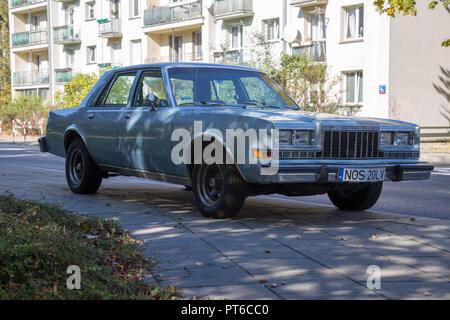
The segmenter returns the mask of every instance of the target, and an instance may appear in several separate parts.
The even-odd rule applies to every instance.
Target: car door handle
[[[88,119],[93,119],[95,116],[95,114],[93,113],[91,113],[87,115]]]
[[[130,119],[131,117],[131,115],[129,114],[127,114],[123,117],[126,119]]]

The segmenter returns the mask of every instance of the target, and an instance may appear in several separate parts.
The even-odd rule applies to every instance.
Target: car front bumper
[[[338,180],[338,172],[340,168],[386,168],[385,181],[425,180],[430,178],[431,172],[435,167],[427,163],[421,162],[420,163],[396,164],[377,163],[371,164],[303,164],[299,165],[291,164],[279,164],[277,173],[272,175],[266,175],[262,176],[263,183],[343,183]]]

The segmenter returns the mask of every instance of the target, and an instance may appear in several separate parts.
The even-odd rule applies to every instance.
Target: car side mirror
[[[150,107],[152,111],[155,111],[159,100],[157,96],[152,93],[149,93],[146,97],[144,102],[145,106]]]

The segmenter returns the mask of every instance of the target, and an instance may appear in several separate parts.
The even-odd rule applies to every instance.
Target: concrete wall
[[[450,37],[450,12],[444,9],[440,4],[433,10],[428,10],[426,1],[417,1],[418,12],[416,17],[400,16],[391,20],[390,29],[391,35],[389,73],[390,84],[389,99],[389,117],[417,123],[423,126],[450,126],[450,48],[441,47],[441,42]]]

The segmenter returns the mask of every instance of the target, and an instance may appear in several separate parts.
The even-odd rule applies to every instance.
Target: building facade
[[[295,55],[304,54],[316,63],[328,65],[329,78],[336,82],[329,93],[336,102],[350,112],[364,116],[400,118],[427,126],[450,126],[446,111],[450,113],[448,88],[440,88],[439,80],[450,73],[450,50],[440,46],[441,42],[449,36],[444,33],[450,29],[450,18],[444,9],[427,10],[426,4],[419,2],[418,17],[400,17],[393,19],[378,13],[373,6],[373,0],[124,0],[9,0],[10,11],[12,88],[14,97],[21,95],[36,95],[48,99],[52,104],[55,93],[63,89],[76,73],[100,73],[106,68],[148,63],[178,61],[247,64],[255,53],[257,33],[269,41],[275,61],[283,53]]]

